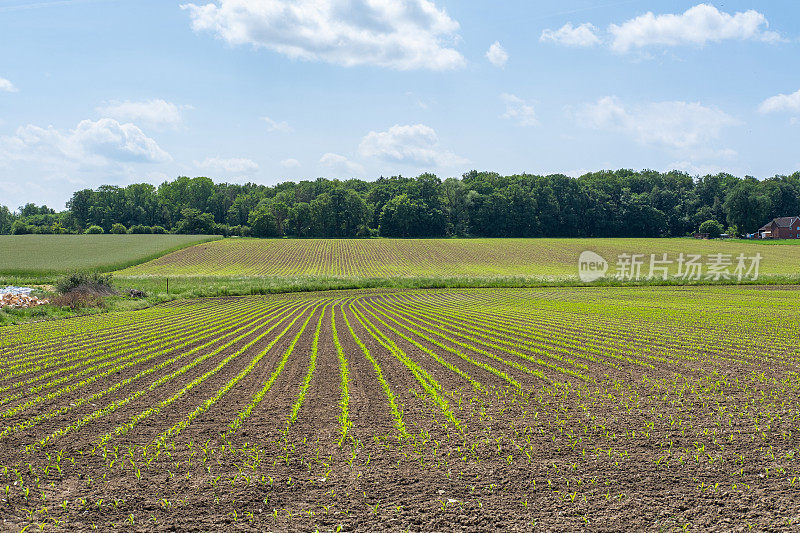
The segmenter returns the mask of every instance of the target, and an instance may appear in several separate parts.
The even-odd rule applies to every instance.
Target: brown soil
[[[271,299],[326,304],[313,376],[295,423],[287,422],[307,374],[320,308],[315,311],[277,378],[235,433],[222,435],[273,375],[311,310],[303,315],[248,373],[248,365],[290,324],[288,320],[184,394],[96,449],[97,438],[131,421],[217,367],[272,324],[261,320],[246,337],[178,377],[41,448],[34,442],[147,386],[175,369],[216,348],[218,343],[101,399],[0,438],[0,520],[7,531],[65,530],[190,531],[663,531],[793,530],[800,519],[796,466],[800,432],[796,426],[798,391],[794,351],[778,366],[760,356],[782,348],[761,342],[740,363],[719,359],[724,350],[709,340],[701,356],[685,341],[685,358],[646,366],[608,358],[617,366],[587,360],[588,347],[573,349],[571,356],[585,363],[591,379],[584,380],[483,345],[479,351],[457,343],[479,344],[461,334],[444,333],[451,341],[416,328],[435,343],[382,318],[422,347],[393,333],[369,313],[368,299],[381,303],[381,294],[360,296],[356,306],[385,337],[374,338],[336,294],[319,296],[261,297],[244,301],[261,302]],[[647,336],[655,347],[680,340],[680,329],[654,323],[634,335],[626,324],[602,331],[592,317],[566,316],[563,329],[581,331],[594,342],[613,333],[630,345]],[[191,344],[0,421],[0,429],[65,406],[197,345]],[[335,304],[337,330],[349,370],[349,430],[340,444],[340,364],[329,318]],[[383,385],[343,320],[342,310],[384,375],[401,413],[407,436],[401,437]],[[500,316],[484,305],[454,307],[442,301],[459,318],[448,326],[470,327],[470,316]],[[520,391],[498,376],[441,347],[455,348],[478,363],[500,368],[521,385]],[[242,299],[220,299],[212,306],[207,299],[198,312],[224,312],[227,306],[241,308]],[[204,404],[206,408],[184,428],[160,441],[153,440]],[[38,352],[62,346],[80,350],[67,336],[36,344]],[[540,371],[541,376],[500,364],[482,350]],[[426,349],[471,375],[475,385],[436,361]],[[554,340],[538,344],[559,357],[568,352]],[[9,362],[25,358],[24,344],[5,354]],[[203,404],[238,376],[242,376],[218,401]],[[538,355],[519,344],[513,349],[533,357]],[[89,336],[85,343],[102,346],[102,338]],[[505,321],[517,329],[527,323],[522,319]],[[27,395],[11,404],[23,403],[36,395]]]

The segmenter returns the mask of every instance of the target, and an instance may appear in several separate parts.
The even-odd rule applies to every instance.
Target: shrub
[[[20,235],[29,234],[33,233],[35,228],[20,220],[13,221],[11,228],[11,233],[15,235]]]
[[[51,299],[51,305],[58,307],[67,308],[74,310],[85,308],[105,308],[106,304],[102,297],[86,292],[69,292],[57,296]]]
[[[151,227],[151,233],[154,234],[167,234],[166,229],[162,226],[159,225],[155,225]]]
[[[150,234],[153,232],[151,226],[141,225],[133,225],[129,230],[129,234]]]
[[[65,234],[67,233],[67,229],[61,224],[58,222],[54,222],[50,227],[50,229],[51,233],[56,234]]]
[[[107,296],[117,293],[113,287],[111,274],[89,273],[76,272],[65,276],[59,279],[56,283],[55,287],[58,292],[62,294],[77,292],[91,294],[97,296]]]
[[[93,226],[89,226],[85,231],[85,234],[103,234],[104,232],[103,228],[99,226],[95,225],[91,225]]]
[[[232,235],[232,227],[225,224],[218,223],[214,223],[213,226],[213,230],[212,230],[215,235],[221,235],[225,237]]]
[[[33,224],[32,229],[32,233],[45,235],[52,234],[54,233],[52,227],[47,225],[38,226]]]
[[[715,220],[707,220],[700,225],[699,232],[708,234],[710,238],[717,238],[721,235],[725,228],[720,223]]]
[[[231,226],[230,229],[229,236],[234,236],[243,237],[250,236],[250,228],[247,226],[237,225],[235,226]]]
[[[116,223],[112,225],[110,232],[112,234],[125,234],[127,233],[127,229],[123,224],[119,223]]]

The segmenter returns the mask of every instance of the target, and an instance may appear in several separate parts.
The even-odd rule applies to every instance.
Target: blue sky
[[[694,175],[723,171],[762,178],[800,170],[800,4],[789,0],[717,2],[544,0],[499,2],[458,0],[208,0],[0,0],[0,203],[14,208],[30,201],[61,208],[74,190],[103,184],[156,183],[181,175],[208,176],[218,181],[276,183],[287,180],[358,177],[434,172],[444,179],[471,169],[577,175],[590,170],[625,168],[682,169]]]

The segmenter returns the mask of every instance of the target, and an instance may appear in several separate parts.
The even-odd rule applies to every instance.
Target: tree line
[[[268,237],[434,237],[457,236],[506,237],[656,237],[683,236],[696,231],[704,221],[716,221],[734,234],[752,233],[774,217],[800,215],[800,172],[759,180],[749,176],[742,178],[723,173],[695,178],[686,173],[623,170],[588,173],[575,179],[561,174],[543,176],[526,174],[503,176],[498,173],[471,171],[461,177],[442,180],[428,173],[412,178],[397,176],[370,181],[317,179],[313,181],[287,182],[274,185],[215,183],[207,177],[180,177],[157,186],[140,182],[124,187],[106,185],[75,192],[62,211],[29,203],[15,211],[0,205],[0,233],[176,233]]]

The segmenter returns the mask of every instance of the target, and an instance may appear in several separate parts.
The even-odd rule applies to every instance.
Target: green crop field
[[[650,253],[677,261],[679,254],[697,254],[706,257],[712,254],[728,254],[734,259],[740,254],[751,256],[757,253],[763,255],[760,274],[788,276],[800,274],[800,245],[771,246],[761,242],[739,241],[706,241],[691,239],[374,239],[358,240],[305,239],[226,239],[187,248],[120,271],[120,276],[182,276],[299,277],[370,278],[453,277],[490,277],[495,276],[576,278],[578,271],[578,257],[585,249],[599,253],[613,266],[620,254],[644,254],[649,265]]]
[[[0,275],[13,276],[32,276],[53,274],[76,270],[87,270],[110,271],[147,261],[164,254],[184,247],[218,238],[214,237],[193,235],[2,235],[0,239]]]
[[[453,531],[622,531],[797,530],[800,489],[800,300],[796,287],[705,287],[597,287],[331,292],[173,301],[145,310],[10,327],[0,336],[0,513],[7,531],[129,530],[356,531],[394,530]]]

